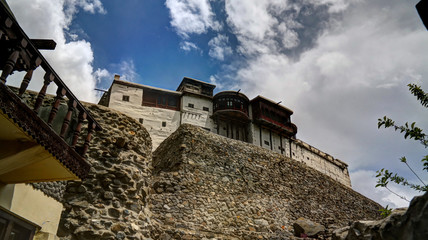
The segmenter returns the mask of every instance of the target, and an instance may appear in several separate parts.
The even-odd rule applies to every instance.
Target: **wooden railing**
[[[79,154],[83,157],[88,149],[91,138],[94,131],[102,130],[101,126],[95,120],[65,84],[28,37],[19,25],[7,6],[0,2],[0,67],[2,71],[0,78],[0,84],[6,84],[8,77],[15,71],[27,71],[22,81],[17,96],[22,97],[26,90],[32,78],[34,70],[40,66],[44,71],[43,85],[36,98],[33,109],[34,113],[38,113],[44,102],[48,86],[53,82],[57,87],[56,95],[47,122],[48,126],[52,126],[53,121],[56,120],[58,109],[65,96],[68,100],[68,109],[65,117],[62,121],[62,125],[59,136],[64,139],[67,132],[69,130],[72,113],[77,110],[79,114],[78,117],[78,123],[73,131],[73,135],[70,147],[75,149],[80,135],[83,123],[87,120],[88,128],[88,133],[84,139],[84,143]]]

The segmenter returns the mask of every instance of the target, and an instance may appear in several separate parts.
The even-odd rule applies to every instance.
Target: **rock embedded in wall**
[[[58,232],[58,236],[62,239],[141,239],[149,237],[150,225],[150,212],[147,207],[148,184],[151,173],[151,142],[149,134],[142,125],[130,117],[110,109],[98,105],[84,104],[103,128],[103,131],[94,133],[87,155],[87,160],[91,165],[90,173],[85,181],[68,181],[63,200],[64,207]],[[86,129],[81,133],[86,135]]]
[[[331,225],[344,226],[350,221],[360,219],[375,219],[380,217],[378,210],[381,206],[304,164],[287,158],[281,155],[254,145],[216,135],[190,125],[182,125],[179,129],[163,142],[153,154],[153,173],[149,206],[153,214],[154,231],[152,231],[152,238],[156,239],[166,234],[173,239],[198,239],[203,238],[238,239],[284,239],[291,238],[292,224],[300,216],[323,225],[327,228]]]

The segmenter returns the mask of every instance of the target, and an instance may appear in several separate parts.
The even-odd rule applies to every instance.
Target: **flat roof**
[[[267,98],[260,95],[256,96],[258,97],[253,98],[250,102],[256,101],[256,100],[260,99],[268,102],[280,107],[281,108],[291,113],[292,115],[293,113],[294,112],[290,109],[282,105],[277,103],[272,100]]]
[[[115,80],[114,79],[113,84],[119,84],[143,89],[143,88],[147,89],[151,89],[152,90],[165,92],[174,94],[181,95],[182,93],[177,91],[169,90],[155,87],[141,84],[131,82],[120,80]]]

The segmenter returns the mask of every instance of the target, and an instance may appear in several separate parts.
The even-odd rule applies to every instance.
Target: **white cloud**
[[[209,56],[218,60],[223,61],[225,57],[230,55],[233,53],[232,49],[228,44],[229,41],[227,36],[219,34],[217,36],[212,39],[208,42],[208,46],[210,47],[209,54]]]
[[[353,185],[353,189],[359,192],[369,198],[377,202],[386,208],[386,204],[391,208],[408,207],[410,201],[413,197],[419,195],[423,194],[420,192],[414,191],[406,187],[391,184],[387,184],[391,191],[389,191],[385,188],[380,187],[376,188],[372,187],[376,185],[376,171],[359,170],[351,173],[351,180]],[[403,199],[404,197],[407,201]]]
[[[166,0],[165,5],[169,9],[170,13],[171,20],[171,24],[176,30],[179,35],[184,38],[188,38],[190,34],[201,34],[207,32],[208,29],[218,30],[221,29],[221,24],[214,19],[214,15],[210,5],[209,0]]]
[[[24,0],[7,1],[18,21],[18,22],[30,38],[53,39],[57,44],[56,49],[52,51],[43,51],[42,53],[61,78],[76,96],[81,100],[92,102],[96,102],[97,98],[94,88],[97,82],[97,76],[92,67],[93,59],[93,52],[90,43],[83,40],[66,42],[66,31],[70,25],[73,16],[76,12],[77,7],[81,7],[86,11],[93,13],[97,12],[104,13],[101,2],[98,0],[88,1],[57,1],[39,0],[31,1],[31,4]],[[39,90],[42,83],[44,72],[39,68],[35,73],[28,89]],[[21,74],[16,74],[11,80],[12,84],[18,85],[22,78]],[[50,85],[50,92],[54,91],[54,87]],[[72,11],[66,11],[63,9],[75,9]]]
[[[267,11],[271,1],[249,0],[246,1],[226,1],[226,11],[228,16],[227,21],[229,25],[233,28],[235,34],[244,36],[247,38],[257,41],[261,41],[268,36],[274,36],[273,26],[279,22]]]
[[[304,11],[298,6],[276,1],[267,0],[263,1],[226,1],[226,10],[228,21],[237,37],[238,43],[237,51],[245,56],[231,71],[225,73],[250,97],[260,94],[284,104],[294,110],[293,120],[299,128],[297,137],[348,163],[352,174],[368,169],[372,172],[383,167],[388,167],[395,171],[403,168],[398,159],[402,156],[408,156],[415,160],[416,165],[427,150],[413,141],[405,141],[401,135],[391,130],[377,130],[377,119],[387,114],[402,124],[406,121],[415,121],[421,124],[424,129],[428,128],[426,121],[428,113],[406,89],[406,83],[413,82],[421,84],[424,89],[428,89],[428,82],[421,79],[428,79],[428,35],[414,8],[415,3],[409,3],[396,0],[392,1],[340,1],[320,0],[312,3],[318,5],[328,4],[327,16],[322,15],[316,20],[323,21],[323,30],[317,35],[299,35],[298,33],[313,26],[302,23],[298,14],[283,16],[284,11]],[[315,39],[314,44],[308,48],[304,48],[297,58],[287,55],[287,51],[281,51],[281,43],[288,49],[301,47],[302,43],[311,37]],[[389,194],[380,193],[382,202],[402,205],[399,201]],[[374,190],[375,182],[366,182],[366,192],[378,193]],[[317,8],[308,8],[304,15],[315,16]],[[353,183],[357,190],[362,191],[358,183]],[[407,193],[404,189],[398,188],[399,192]],[[365,182],[363,177],[357,182]],[[405,172],[404,177],[411,176]]]
[[[108,70],[104,69],[102,69],[98,68],[94,73],[95,78],[97,81],[97,83],[99,83],[105,79],[111,79],[112,75],[113,76]]]
[[[76,14],[77,10],[78,12],[78,7],[82,8],[84,11],[92,13],[92,14],[97,13],[106,14],[107,12],[104,8],[100,0],[65,0],[66,12],[67,13],[68,13],[70,17]]]
[[[199,47],[195,44],[191,42],[187,41],[185,41],[180,43],[180,49],[184,50],[185,51],[190,51],[192,50],[201,51]]]
[[[134,63],[132,59],[131,60],[123,61],[117,64],[112,64],[112,68],[115,69],[116,73],[120,75],[121,77],[121,79],[132,82],[136,82],[139,78],[140,77],[138,73]]]
[[[224,85],[217,80],[218,77],[214,75],[211,75],[209,79],[210,83],[216,85],[216,88],[222,90],[224,87]]]
[[[278,27],[278,31],[282,34],[282,42],[285,48],[289,49],[295,47],[299,44],[299,40],[297,32],[289,28],[285,23],[281,23]]]

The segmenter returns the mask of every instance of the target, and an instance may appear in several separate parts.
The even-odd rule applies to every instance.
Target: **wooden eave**
[[[7,183],[18,183],[65,180],[77,180],[85,178],[89,171],[90,165],[59,136],[33,111],[17,96],[4,84],[0,84],[0,122],[2,123],[0,137],[0,141],[5,145],[9,145],[7,151],[2,150],[0,158],[0,182]],[[16,151],[11,148],[17,147]]]

